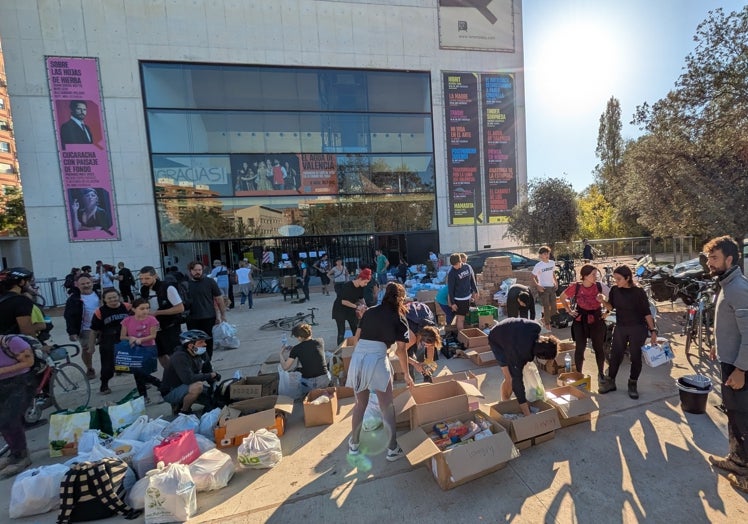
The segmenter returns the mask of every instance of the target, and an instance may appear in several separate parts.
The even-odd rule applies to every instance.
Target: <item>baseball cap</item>
[[[370,280],[372,276],[372,272],[370,268],[366,268],[362,270],[361,270],[358,276],[359,279],[364,280]]]

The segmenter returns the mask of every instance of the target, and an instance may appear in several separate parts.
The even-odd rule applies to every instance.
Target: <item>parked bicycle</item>
[[[52,345],[47,360],[49,365],[41,375],[41,379],[31,403],[24,413],[24,419],[27,424],[34,424],[41,419],[43,411],[52,406],[59,410],[75,409],[79,407],[87,407],[90,401],[91,387],[85,372],[78,364],[71,362],[71,358],[79,355],[80,349],[76,344]],[[73,354],[67,348],[73,348]]]
[[[714,302],[716,294],[716,283],[712,281],[698,281],[699,288],[695,302],[689,305],[687,310],[683,332],[686,337],[685,350],[686,354],[690,354],[689,352],[692,344],[696,344],[698,349],[698,356],[704,356],[704,351],[712,349],[714,342]]]
[[[306,314],[300,312],[295,315],[272,320],[269,321],[259,327],[260,330],[279,329],[287,331],[291,330],[296,326],[302,323],[306,323],[314,326],[318,325],[315,320],[315,312],[319,308],[307,308],[311,312]]]

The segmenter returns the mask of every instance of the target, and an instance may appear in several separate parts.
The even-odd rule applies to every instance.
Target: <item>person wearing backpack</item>
[[[0,391],[0,433],[9,447],[11,453],[0,459],[0,479],[9,478],[25,470],[31,463],[23,422],[25,407],[29,405],[32,398],[36,383],[28,374],[35,361],[31,346],[21,336],[7,335],[0,337]]]
[[[0,334],[18,333],[35,336],[36,330],[32,321],[33,303],[31,299],[23,294],[23,290],[33,277],[33,273],[24,267],[13,267],[0,271]]]
[[[149,302],[151,314],[158,319],[160,328],[156,336],[156,343],[159,362],[164,370],[169,362],[170,355],[179,344],[179,338],[185,305],[177,287],[169,283],[160,280],[153,266],[144,266],[140,271],[139,277],[142,286],[139,294]]]
[[[599,299],[600,294],[606,298],[609,292],[606,286],[597,281],[597,268],[590,264],[584,264],[580,270],[581,281],[573,283],[560,295],[565,308],[573,318],[571,330],[572,338],[575,342],[575,360],[576,370],[581,373],[588,338],[591,342],[598,370],[598,380],[600,389],[607,383],[604,372],[605,357],[603,348],[606,331],[606,327],[601,308],[602,303]]]

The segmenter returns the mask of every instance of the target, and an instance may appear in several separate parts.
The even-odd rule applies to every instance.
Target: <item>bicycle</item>
[[[286,331],[290,331],[296,326],[302,323],[307,323],[313,326],[319,325],[315,320],[315,311],[319,309],[314,307],[307,309],[311,312],[306,314],[300,312],[295,315],[272,320],[269,321],[259,327],[260,330],[279,329]]]
[[[254,280],[254,284],[252,288],[252,292],[256,294],[269,294],[276,293],[280,292],[280,288],[277,279],[273,279],[268,282],[260,273]]]
[[[76,409],[80,407],[87,407],[90,401],[91,393],[90,383],[83,368],[69,359],[79,354],[80,348],[75,344],[52,345],[47,360],[49,366],[42,372],[40,381],[31,404],[24,413],[24,421],[31,426],[41,420],[42,412],[53,405],[59,411]],[[74,348],[75,352],[71,355],[67,348]]]
[[[696,344],[698,348],[698,353],[701,357],[705,347],[711,349],[714,343],[713,321],[714,313],[715,283],[711,281],[698,281],[699,287],[695,303],[689,304],[686,315],[686,320],[683,332],[686,337],[685,350],[686,354],[690,354],[689,352],[692,344]]]

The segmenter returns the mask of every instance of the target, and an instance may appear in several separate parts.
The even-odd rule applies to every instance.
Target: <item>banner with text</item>
[[[114,202],[113,187],[107,147],[107,139],[102,107],[98,65],[97,58],[47,57],[46,63],[62,179],[63,194],[65,202],[70,242],[97,240],[120,240]]]
[[[514,77],[508,74],[481,74],[482,99],[483,141],[484,185],[487,198],[487,223],[502,223],[507,222],[513,208],[517,203],[516,164],[515,146]]]
[[[331,154],[231,154],[231,170],[235,196],[244,196],[316,194],[338,194],[337,165],[336,155]]]
[[[471,49],[483,51],[498,51],[515,52],[514,33],[513,0],[438,0],[439,35],[440,49]]]
[[[446,145],[450,218],[451,224],[463,225],[483,222],[482,197],[479,174],[480,161],[478,75],[473,73],[443,73],[447,141]]]

